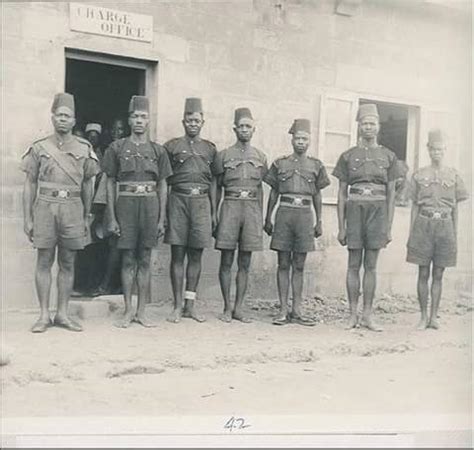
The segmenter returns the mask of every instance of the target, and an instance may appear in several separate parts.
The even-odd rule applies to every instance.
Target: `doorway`
[[[67,49],[65,57],[65,92],[74,95],[76,108],[76,126],[74,132],[87,138],[93,143],[91,137],[93,133],[85,134],[87,123],[99,124],[101,128],[100,136],[95,138],[93,146],[100,161],[105,150],[112,141],[111,127],[115,120],[121,119],[125,126],[124,137],[128,135],[127,125],[128,107],[130,99],[133,95],[150,95],[154,87],[156,62],[151,62],[134,59]],[[91,227],[91,243],[77,253],[75,268],[74,296],[83,297],[91,297],[107,294],[116,294],[121,292],[120,273],[120,254],[116,247],[115,238],[106,235],[106,222],[105,205],[103,201],[93,201],[92,211],[94,218]],[[96,179],[95,187],[96,191],[95,199],[104,198],[99,192],[106,184],[100,182],[102,173]],[[150,123],[153,128],[153,108]]]

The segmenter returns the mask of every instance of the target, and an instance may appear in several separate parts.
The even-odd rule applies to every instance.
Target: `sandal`
[[[290,322],[296,324],[298,324],[304,326],[315,326],[316,324],[316,322],[312,319],[299,316],[290,315]]]

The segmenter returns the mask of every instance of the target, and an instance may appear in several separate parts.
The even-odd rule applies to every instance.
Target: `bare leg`
[[[38,298],[40,305],[40,315],[38,319],[31,329],[32,332],[44,332],[50,324],[49,305],[51,286],[51,269],[54,262],[55,254],[55,248],[50,249],[38,249],[37,256],[37,260],[35,276],[36,289]]]
[[[140,247],[138,250],[138,272],[137,276],[138,292],[137,312],[133,320],[145,327],[155,327],[156,325],[147,318],[145,309],[150,300],[150,269],[151,249]]]
[[[363,308],[363,314],[360,323],[360,325],[372,331],[382,331],[382,328],[374,324],[372,318],[372,314],[373,302],[375,294],[376,284],[376,273],[377,261],[379,253],[379,250],[370,250],[366,249],[364,255],[364,267],[363,290],[363,299],[364,303]]]
[[[278,316],[274,319],[273,323],[277,325],[281,325],[287,323],[288,319],[288,302],[290,278],[291,256],[291,252],[283,251],[278,251],[277,283],[280,303],[280,312]]]
[[[135,250],[127,249],[123,251],[122,258],[122,262],[121,275],[125,306],[125,310],[123,318],[115,324],[117,327],[124,328],[128,328],[133,320],[134,314],[132,303],[132,291],[134,282],[136,275],[137,262],[136,259]]]
[[[200,278],[201,272],[201,262],[203,249],[192,248],[188,248],[187,253],[188,261],[186,275],[186,291],[196,293]],[[191,318],[199,322],[204,322],[206,319],[195,310],[194,299],[185,299],[185,304],[183,317]]]
[[[360,293],[360,270],[362,263],[363,249],[349,249],[347,276],[346,279],[346,285],[350,309],[350,317],[346,329],[351,329],[358,326],[358,315],[357,311],[358,307],[358,301]]]
[[[180,322],[183,310],[183,289],[184,267],[184,262],[186,251],[185,246],[171,245],[171,253],[170,274],[174,300],[174,309],[168,320],[169,322],[176,323]]]
[[[428,301],[429,291],[428,284],[430,272],[430,266],[419,266],[417,288],[418,299],[420,307],[421,314],[421,318],[419,323],[417,329],[421,330],[425,330],[428,326],[428,315],[427,311],[428,307]]]
[[[58,306],[56,316],[54,320],[55,325],[63,327],[71,331],[82,331],[82,327],[77,323],[71,320],[68,316],[68,303],[72,291],[74,279],[74,266],[76,251],[59,246],[58,249],[58,262],[59,270],[57,279],[58,297]]]
[[[440,302],[441,298],[442,290],[442,281],[445,268],[433,265],[432,271],[432,275],[431,298],[432,298],[430,319],[428,327],[434,329],[439,329],[439,324],[437,319]]]
[[[221,290],[224,301],[224,309],[223,314],[219,316],[219,319],[225,322],[231,322],[232,318],[232,305],[230,296],[231,280],[231,271],[234,258],[235,250],[221,250],[221,258],[219,270],[219,278]]]
[[[235,319],[248,324],[251,320],[243,314],[243,304],[245,295],[247,290],[248,282],[248,275],[250,268],[252,252],[239,251],[238,256],[238,270],[236,278],[236,298],[234,310],[232,317]]]

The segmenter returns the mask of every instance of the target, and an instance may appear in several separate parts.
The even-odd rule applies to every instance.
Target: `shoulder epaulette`
[[[75,136],[77,141],[89,147],[92,147],[89,141],[84,138],[77,136]]]

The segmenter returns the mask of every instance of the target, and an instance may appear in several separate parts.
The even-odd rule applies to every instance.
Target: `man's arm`
[[[392,226],[393,222],[395,206],[395,193],[396,195],[395,186],[395,180],[387,183],[387,200],[388,222],[388,244],[392,240],[391,233]]]
[[[163,236],[165,231],[164,226],[166,214],[167,192],[167,184],[166,179],[161,179],[158,183],[158,190],[157,194],[159,199],[160,211],[158,223],[158,237]]]
[[[322,234],[322,199],[321,192],[318,190],[312,197],[313,204],[315,212],[316,218],[316,223],[314,231],[314,235],[316,238],[321,236]]]
[[[278,200],[279,193],[276,189],[272,187],[267,204],[267,210],[265,222],[264,227],[265,232],[270,236],[271,235],[273,231],[272,216],[273,212]]]
[[[341,245],[345,246],[347,244],[346,235],[346,225],[345,210],[347,198],[347,186],[348,186],[347,182],[340,181],[339,184],[337,208],[338,226],[339,230],[338,234],[338,238],[337,238]]]
[[[116,235],[120,235],[120,229],[115,213],[116,191],[116,182],[115,178],[107,176],[107,207],[109,215],[110,220],[108,226],[108,231]]]
[[[210,185],[209,196],[211,210],[212,230],[214,230],[217,224],[217,206],[216,202],[217,186],[217,182],[216,177],[213,177]]]
[[[413,230],[414,225],[416,217],[417,217],[419,209],[419,205],[414,201],[412,203],[410,221],[410,232],[414,231]]]
[[[24,224],[24,231],[30,241],[33,242],[33,206],[36,198],[37,192],[37,179],[30,174],[28,172],[24,183],[23,196],[23,202]]]
[[[456,237],[457,237],[458,216],[458,204],[456,203],[452,210],[452,216],[454,232]]]

